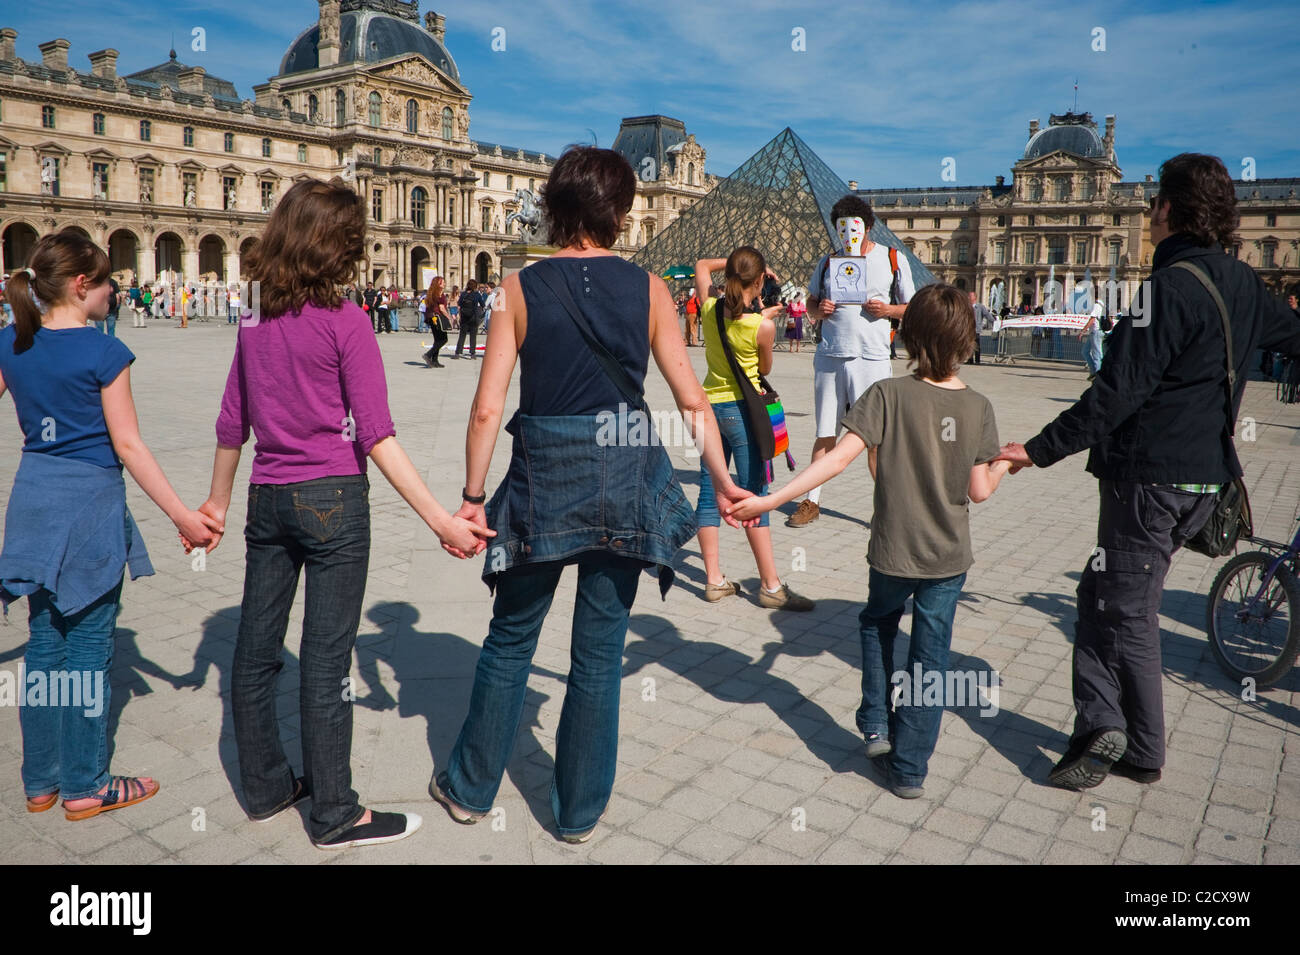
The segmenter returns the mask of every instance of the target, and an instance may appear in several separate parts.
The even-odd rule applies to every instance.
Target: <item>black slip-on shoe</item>
[[[1123,755],[1127,747],[1127,736],[1123,730],[1116,728],[1104,728],[1092,732],[1081,751],[1068,750],[1049,774],[1050,782],[1064,788],[1080,790],[1094,787],[1100,784],[1111,770],[1113,763]]]
[[[324,850],[340,849],[357,846],[385,844],[401,840],[411,835],[419,829],[423,819],[416,813],[396,813],[372,811],[372,820],[369,824],[353,826],[328,841],[313,843],[318,848]]]
[[[1138,767],[1122,758],[1114,762],[1110,770],[1111,774],[1129,779],[1142,784],[1150,784],[1159,781],[1162,775],[1161,769],[1153,769]]]

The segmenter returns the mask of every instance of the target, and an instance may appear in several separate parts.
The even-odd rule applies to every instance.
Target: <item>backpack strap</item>
[[[1209,275],[1200,267],[1185,260],[1172,263],[1171,267],[1184,269],[1194,275],[1200,283],[1209,293],[1217,306],[1225,338],[1226,378],[1226,426],[1230,438],[1235,432],[1235,414],[1234,399],[1236,375],[1229,315],[1224,299]]]

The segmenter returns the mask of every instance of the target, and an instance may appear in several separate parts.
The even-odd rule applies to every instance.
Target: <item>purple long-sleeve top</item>
[[[302,311],[239,326],[236,348],[216,426],[217,443],[226,447],[241,447],[249,438],[250,426],[256,437],[251,483],[287,484],[331,476],[365,474],[367,455],[380,440],[395,435],[380,352],[370,321],[359,307],[348,300],[332,311],[309,303]]]

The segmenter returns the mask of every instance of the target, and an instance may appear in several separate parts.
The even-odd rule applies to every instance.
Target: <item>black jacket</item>
[[[1169,265],[1183,259],[1207,271],[1225,301],[1230,315],[1237,382],[1232,405],[1234,424],[1255,350],[1262,348],[1300,356],[1300,324],[1285,303],[1272,295],[1251,267],[1226,254],[1218,244],[1201,248],[1189,234],[1177,234],[1164,239],[1155,249],[1148,289],[1134,298],[1132,316],[1121,316],[1109,338],[1100,372],[1079,400],[1025,444],[1027,453],[1036,466],[1045,467],[1086,448],[1090,450],[1086,469],[1098,478],[1146,483],[1225,483],[1243,473],[1226,430],[1224,336],[1217,306],[1193,274]]]

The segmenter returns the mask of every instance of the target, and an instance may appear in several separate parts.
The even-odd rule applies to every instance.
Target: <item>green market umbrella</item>
[[[660,276],[664,279],[673,279],[677,280],[694,278],[695,274],[693,267],[688,265],[674,265],[666,269]]]

